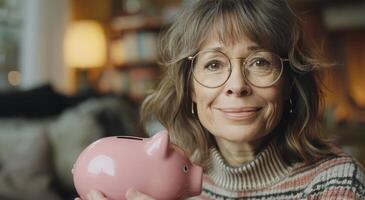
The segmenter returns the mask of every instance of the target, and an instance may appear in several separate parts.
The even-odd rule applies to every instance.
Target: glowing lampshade
[[[70,67],[80,68],[84,68],[101,67],[105,64],[106,60],[106,39],[104,31],[102,26],[97,22],[89,20],[82,20],[71,23],[67,30],[64,43],[64,52],[66,65]]]

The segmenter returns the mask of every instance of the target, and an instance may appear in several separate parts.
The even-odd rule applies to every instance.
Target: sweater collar
[[[244,190],[257,189],[269,186],[274,184],[286,177],[290,171],[292,167],[285,164],[285,163],[280,154],[276,145],[271,143],[263,150],[257,155],[255,159],[249,162],[245,163],[239,167],[232,167],[226,164],[219,151],[215,148],[210,148],[210,159],[207,170],[207,175],[219,186],[229,190],[237,191]]]

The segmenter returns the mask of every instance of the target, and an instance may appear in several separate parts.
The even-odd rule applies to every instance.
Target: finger
[[[86,200],[92,200],[91,194],[89,193],[87,193],[86,196]]]
[[[134,189],[129,189],[126,194],[126,199],[129,200],[154,200],[153,198],[138,191]]]
[[[104,197],[105,196],[101,194],[103,193],[99,193],[101,192],[95,190],[91,190],[90,194],[91,198],[90,200],[108,200]]]
[[[93,198],[91,194],[92,193],[88,193],[86,196],[86,199],[89,200],[93,200]]]
[[[76,198],[73,200],[81,200],[81,198]]]

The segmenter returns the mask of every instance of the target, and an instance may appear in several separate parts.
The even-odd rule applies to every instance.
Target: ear
[[[165,130],[164,130],[157,133],[151,138],[146,142],[146,151],[147,155],[160,158],[164,158],[168,156],[170,143],[169,140],[169,136],[167,131]]]
[[[192,102],[196,103],[196,95],[194,89],[192,89],[191,94],[191,96]]]
[[[188,84],[189,86],[187,87],[189,87],[191,99],[193,103],[196,103],[196,99],[195,86],[196,82],[195,84],[195,80],[192,73],[191,72],[190,83]]]
[[[293,78],[287,77],[285,77],[285,79],[283,89],[284,100],[289,100],[291,92],[292,92],[294,85],[295,84]]]

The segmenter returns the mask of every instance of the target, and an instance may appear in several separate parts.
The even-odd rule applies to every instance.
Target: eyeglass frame
[[[216,88],[220,87],[226,83],[229,79],[232,73],[232,64],[231,60],[234,59],[239,59],[240,61],[240,69],[244,79],[246,81],[252,85],[256,87],[265,88],[265,87],[269,87],[275,84],[281,77],[283,73],[284,69],[284,62],[289,62],[289,59],[280,57],[279,55],[273,52],[260,50],[254,51],[247,56],[245,57],[240,57],[234,58],[230,57],[223,52],[218,50],[202,50],[204,51],[199,51],[195,54],[186,58],[190,61],[191,61],[191,68],[190,73],[192,73],[195,80],[201,85],[208,88]],[[217,86],[212,87],[210,86],[205,85],[198,80],[197,79],[194,74],[194,63],[194,59],[200,54],[205,52],[218,52],[222,54],[227,58],[228,58],[230,70],[229,74],[226,80],[222,83]],[[245,66],[248,57],[257,53],[259,52],[267,52],[277,56],[280,60],[281,66],[280,74],[279,75],[274,82],[266,86],[258,86],[254,84],[249,80],[247,78],[245,74],[242,66]],[[241,62],[242,59],[245,62]]]

